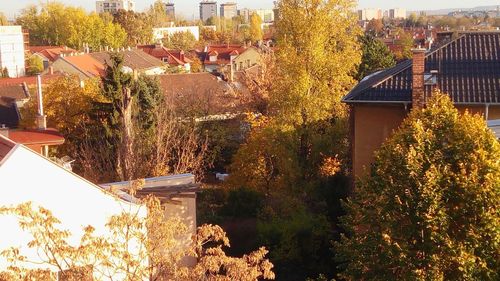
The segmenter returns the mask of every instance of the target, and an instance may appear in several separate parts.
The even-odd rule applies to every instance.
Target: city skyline
[[[449,0],[437,1],[428,0],[414,1],[407,0],[395,1],[383,0],[379,1],[375,0],[360,0],[358,3],[358,8],[378,8],[385,10],[392,8],[403,8],[409,11],[446,9],[450,8],[471,8],[479,6],[499,5],[497,0],[483,0],[479,1],[469,0],[453,1]],[[189,20],[199,18],[199,0],[170,0],[175,4],[176,10],[176,14],[180,15]],[[46,1],[36,0],[18,0],[14,2],[10,1],[0,1],[0,11],[10,18],[19,13],[21,9],[31,4],[38,4]],[[227,2],[236,2],[238,5],[238,9],[242,8],[257,9],[268,9],[273,7],[274,0],[236,0],[232,1],[217,1],[218,5]],[[82,7],[89,11],[95,11],[95,0],[57,0],[60,2],[71,5]],[[146,10],[155,0],[135,0],[138,11]]]

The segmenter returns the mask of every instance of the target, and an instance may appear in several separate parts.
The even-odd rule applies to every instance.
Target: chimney
[[[418,47],[418,48],[412,49],[413,58],[412,67],[412,108],[422,108],[425,102],[424,76],[425,68],[425,55],[426,49]]]
[[[0,135],[4,135],[3,136],[8,138],[9,136],[9,128],[4,125],[6,124],[0,124]]]
[[[53,75],[54,73],[54,68],[51,66],[49,66],[48,71],[50,75]]]
[[[37,126],[39,130],[45,130],[47,127],[46,120],[46,116],[44,115],[43,104],[42,84],[41,81],[41,75],[37,75],[37,86],[38,90],[37,94],[38,108],[37,122]]]

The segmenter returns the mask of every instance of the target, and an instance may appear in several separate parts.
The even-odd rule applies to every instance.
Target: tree
[[[250,34],[250,38],[253,43],[261,41],[263,37],[262,24],[262,20],[259,15],[255,14],[257,13],[252,13],[251,17],[250,18],[250,28],[249,32]]]
[[[195,37],[191,32],[187,31],[185,32],[177,32],[171,35],[164,39],[164,43],[167,48],[182,50],[188,51],[193,49],[197,43],[197,41]]]
[[[394,56],[383,42],[369,35],[365,35],[359,38],[362,45],[363,54],[361,63],[358,68],[357,80],[360,80],[371,73],[376,71],[394,66],[396,64]]]
[[[120,25],[127,33],[127,46],[135,46],[139,44],[147,44],[151,42],[153,38],[153,25],[150,17],[145,13],[138,13],[131,11],[119,10],[114,16],[114,22]]]
[[[343,277],[347,280],[397,280],[499,280],[500,213],[498,209],[500,202],[500,146],[496,138],[487,127],[482,117],[468,113],[460,114],[447,96],[437,93],[429,101],[426,108],[413,111],[394,134],[385,142],[377,153],[370,175],[360,181],[353,196],[346,202],[347,215],[342,222],[348,233],[338,246],[340,260],[346,263]]]
[[[79,156],[84,176],[97,182],[123,180],[131,178],[142,178],[154,176],[161,176],[171,173],[193,173],[197,176],[201,176],[204,170],[210,167],[211,162],[204,158],[207,150],[205,133],[199,131],[191,119],[176,115],[171,105],[164,98],[164,93],[157,79],[140,75],[137,80],[132,79],[131,75],[123,72],[123,58],[117,54],[112,54],[105,76],[102,80],[102,101],[96,102],[89,114],[91,118],[88,128],[88,132],[79,151]]]
[[[347,110],[340,100],[354,84],[354,78],[361,56],[358,40],[361,31],[358,27],[356,17],[353,13],[354,2],[330,0],[283,0],[276,3],[280,15],[275,24],[277,45],[275,71],[269,92],[268,105],[264,107],[267,115],[249,121],[250,131],[247,138],[233,159],[230,168],[229,186],[252,188],[265,194],[265,205],[262,210],[272,216],[259,218],[259,223],[276,222],[275,231],[262,232],[260,238],[271,246],[271,256],[280,258],[279,273],[286,273],[285,280],[302,280],[316,273],[319,268],[332,278],[335,273],[335,266],[332,259],[333,255],[325,246],[336,237],[332,236],[337,229],[334,215],[324,220],[324,209],[331,208],[338,202],[328,203],[322,191],[325,187],[344,189],[343,184],[328,184],[330,179],[345,174],[348,161],[347,120]],[[296,250],[307,258],[296,259],[299,254],[291,254],[289,245],[308,245]],[[294,224],[288,228],[280,227],[289,222],[301,222],[300,216],[308,218],[308,222],[298,227]],[[267,93],[267,82],[262,81],[262,93]],[[300,206],[304,212],[296,212],[295,206]],[[326,224],[311,228],[318,221]],[[299,260],[312,262],[300,264]]]
[[[35,55],[30,55],[26,61],[27,75],[35,75],[40,73],[43,72],[44,68],[43,61],[40,57]]]
[[[368,22],[368,24],[366,28],[366,32],[375,37],[379,36],[383,31],[384,25],[382,19],[376,19],[374,18]]]
[[[1,12],[0,13],[0,26],[4,26],[9,25],[9,23],[5,15]]]
[[[59,46],[63,45],[78,49],[82,49],[87,45],[94,50],[107,46],[115,48],[121,47],[125,44],[126,32],[117,25],[110,22],[105,22],[96,13],[88,14],[81,8],[70,7],[57,2],[52,2],[41,5],[39,10],[37,6],[29,6],[22,11],[20,16],[16,20],[16,24],[20,25],[30,31],[30,42],[35,45],[46,45]]]
[[[155,27],[163,27],[167,26],[168,23],[174,21],[174,19],[168,16],[166,11],[164,2],[161,0],[156,0],[150,8],[148,12],[149,17],[151,18],[152,26]]]
[[[223,230],[218,226],[206,225],[199,227],[191,242],[185,247],[183,239],[188,233],[185,225],[176,217],[166,217],[160,201],[152,197],[147,197],[144,201],[148,209],[148,216],[144,218],[133,212],[125,212],[112,216],[106,224],[107,230],[111,235],[97,236],[93,226],[84,227],[80,245],[72,245],[68,241],[72,234],[56,226],[61,222],[52,215],[50,211],[41,207],[35,210],[29,202],[13,207],[0,207],[0,215],[12,215],[16,216],[22,229],[32,235],[33,239],[27,246],[38,251],[41,263],[37,261],[38,270],[34,270],[27,266],[30,262],[18,248],[2,249],[2,254],[11,264],[7,272],[0,274],[0,278],[6,277],[10,280],[62,280],[84,280],[95,277],[99,280],[114,280],[119,276],[125,280],[247,280],[274,279],[273,266],[266,257],[268,251],[262,247],[251,253],[240,258],[230,257],[225,254],[223,247],[229,247],[229,240]],[[188,267],[180,263],[183,258],[193,258],[198,260],[194,267]],[[59,278],[56,277],[54,270],[58,272]]]
[[[57,156],[71,155],[74,156],[78,155],[79,147],[82,142],[86,137],[87,133],[85,127],[90,121],[90,113],[94,103],[103,101],[97,80],[87,80],[82,88],[80,80],[77,76],[63,76],[53,81],[44,88],[43,102],[44,106],[44,112],[47,117],[47,123],[48,127],[57,129],[65,138],[65,143],[57,148]],[[30,128],[35,127],[36,116],[37,112],[37,103],[36,99],[32,99],[21,109],[22,119],[21,127]]]
[[[399,37],[396,44],[398,48],[395,52],[395,57],[397,61],[401,61],[404,60],[409,59],[412,57],[412,53],[411,49],[415,46],[414,40],[412,34],[406,32],[402,30],[399,30],[395,32],[397,33]]]

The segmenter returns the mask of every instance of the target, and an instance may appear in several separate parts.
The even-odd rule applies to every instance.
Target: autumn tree
[[[150,17],[145,13],[138,13],[131,11],[119,10],[114,16],[114,22],[120,25],[123,29],[127,31],[127,46],[135,46],[139,44],[147,44],[151,42],[153,38],[153,25]]]
[[[383,42],[377,39],[370,35],[365,35],[360,37],[360,41],[362,48],[363,53],[361,63],[358,68],[357,80],[361,80],[366,76],[376,71],[394,66],[396,63],[394,56]]]
[[[396,60],[401,61],[407,59],[411,59],[412,55],[411,49],[415,46],[414,40],[412,34],[406,32],[400,29],[396,31],[398,38],[396,42],[396,45],[398,49],[394,52]]]
[[[177,32],[171,35],[164,39],[164,43],[167,48],[182,50],[188,51],[193,49],[197,43],[197,41],[195,37],[191,32],[187,31],[185,32]]]
[[[22,10],[21,14],[16,20],[16,24],[20,25],[30,31],[30,42],[35,45],[68,46],[77,49],[82,49],[87,45],[94,50],[108,46],[114,48],[118,48],[124,46],[127,32],[118,25],[111,22],[105,22],[95,13],[88,14],[84,9],[67,6],[58,2],[51,2],[38,6],[29,6]]]
[[[249,36],[251,40],[253,43],[261,41],[263,37],[262,24],[262,20],[258,14],[254,13],[253,13],[250,18],[250,23]]]
[[[174,19],[173,18],[169,18],[166,11],[164,2],[161,0],[156,0],[153,4],[148,11],[148,14],[151,20],[152,27],[163,27],[167,26],[168,23],[173,21]]]
[[[94,226],[85,226],[79,244],[75,245],[67,241],[73,235],[69,231],[58,228],[59,220],[53,216],[51,212],[43,207],[33,208],[30,202],[17,206],[0,208],[0,215],[12,215],[18,218],[20,228],[34,238],[27,246],[39,252],[40,261],[30,261],[19,248],[2,249],[2,254],[11,264],[7,272],[0,273],[0,278],[10,280],[84,280],[96,278],[100,280],[152,280],[239,280],[250,281],[268,279],[274,279],[273,266],[266,257],[268,251],[263,247],[240,258],[227,256],[222,248],[230,246],[226,233],[219,226],[205,225],[198,228],[196,235],[185,246],[183,238],[189,234],[185,225],[177,216],[167,217],[159,200],[149,196],[143,200],[149,212],[145,218],[135,211],[112,215],[106,225],[109,235],[97,236]],[[194,266],[189,267],[181,262],[187,258],[198,260]],[[37,270],[26,265],[31,263],[37,263]]]
[[[482,117],[468,113],[460,114],[446,95],[435,94],[424,109],[414,110],[395,133],[383,145],[377,153],[370,175],[362,179],[357,185],[353,197],[346,202],[347,215],[342,223],[349,232],[338,246],[340,260],[345,263],[345,271],[342,277],[349,280],[498,280],[500,264],[499,244],[500,240],[500,213],[498,209],[500,202],[500,146],[497,139],[487,127]]]
[[[368,22],[368,24],[366,28],[366,32],[373,36],[377,37],[378,36],[383,32],[384,25],[382,19],[376,19],[374,18]]]
[[[340,100],[355,83],[354,76],[361,58],[361,54],[357,39],[361,32],[357,25],[356,16],[352,13],[355,2],[349,1],[283,0],[276,3],[280,15],[275,24],[277,47],[275,54],[275,71],[269,92],[266,116],[250,120],[251,128],[246,140],[235,156],[230,167],[230,175],[227,185],[234,187],[248,187],[266,193],[266,200],[259,229],[263,230],[258,237],[270,245],[272,257],[281,261],[276,270],[285,280],[302,280],[321,271],[333,277],[335,267],[327,245],[334,239],[335,218],[338,214],[334,211],[325,218],[326,209],[333,208],[339,201],[326,201],[325,191],[329,189],[341,190],[347,187],[332,179],[343,177],[348,162],[347,129],[347,110]],[[306,253],[307,258],[303,259],[292,253],[290,248],[292,244],[299,247],[296,251]],[[296,242],[304,236],[311,238],[305,243]],[[274,231],[263,231],[270,228]]]
[[[90,79],[86,81],[82,86],[78,76],[63,76],[50,82],[43,90],[43,96],[44,112],[47,117],[47,123],[48,127],[57,129],[65,138],[65,143],[57,147],[57,151],[56,155],[61,156],[70,155],[75,157],[78,153],[80,143],[88,136],[84,126],[90,122],[90,113],[94,103],[103,100],[100,93],[99,81]],[[25,128],[32,128],[36,126],[37,102],[36,98],[31,100],[20,109],[23,117],[20,125]]]
[[[9,23],[5,15],[1,12],[0,13],[0,26],[4,26],[9,25]]]
[[[27,75],[35,75],[40,73],[43,72],[44,68],[43,61],[40,57],[35,55],[32,55],[28,57],[26,61],[26,66],[27,70],[26,71]]]

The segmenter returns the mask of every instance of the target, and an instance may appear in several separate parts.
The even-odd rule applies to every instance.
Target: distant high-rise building
[[[238,15],[237,12],[237,4],[233,2],[228,2],[220,5],[220,17],[223,17],[227,19],[230,19]]]
[[[274,11],[271,9],[260,9],[253,11],[258,14],[264,23],[269,23],[274,21]]]
[[[236,12],[238,12],[238,16],[239,16],[243,17],[244,20],[247,24],[249,22],[250,16],[252,12],[250,9],[246,8],[242,9],[241,9]]]
[[[171,19],[175,19],[175,8],[174,3],[169,2],[165,2],[167,3],[164,3],[165,7],[165,9],[167,16]]]
[[[21,26],[0,26],[0,68],[2,71],[6,69],[8,73],[9,77],[20,77],[25,75],[25,62],[24,35]]]
[[[405,19],[406,17],[406,9],[399,8],[389,9],[389,18],[394,19]]]
[[[204,1],[200,2],[200,19],[204,22],[208,20],[208,19],[212,17],[217,16],[217,2],[215,1]]]
[[[135,11],[135,2],[131,0],[103,0],[99,1],[96,1],[96,12],[98,13],[102,13],[107,12],[113,14],[121,10],[131,11]]]
[[[359,20],[364,21],[368,21],[374,19],[382,19],[383,17],[383,15],[382,10],[378,9],[361,9],[363,10],[358,10],[358,16]]]

